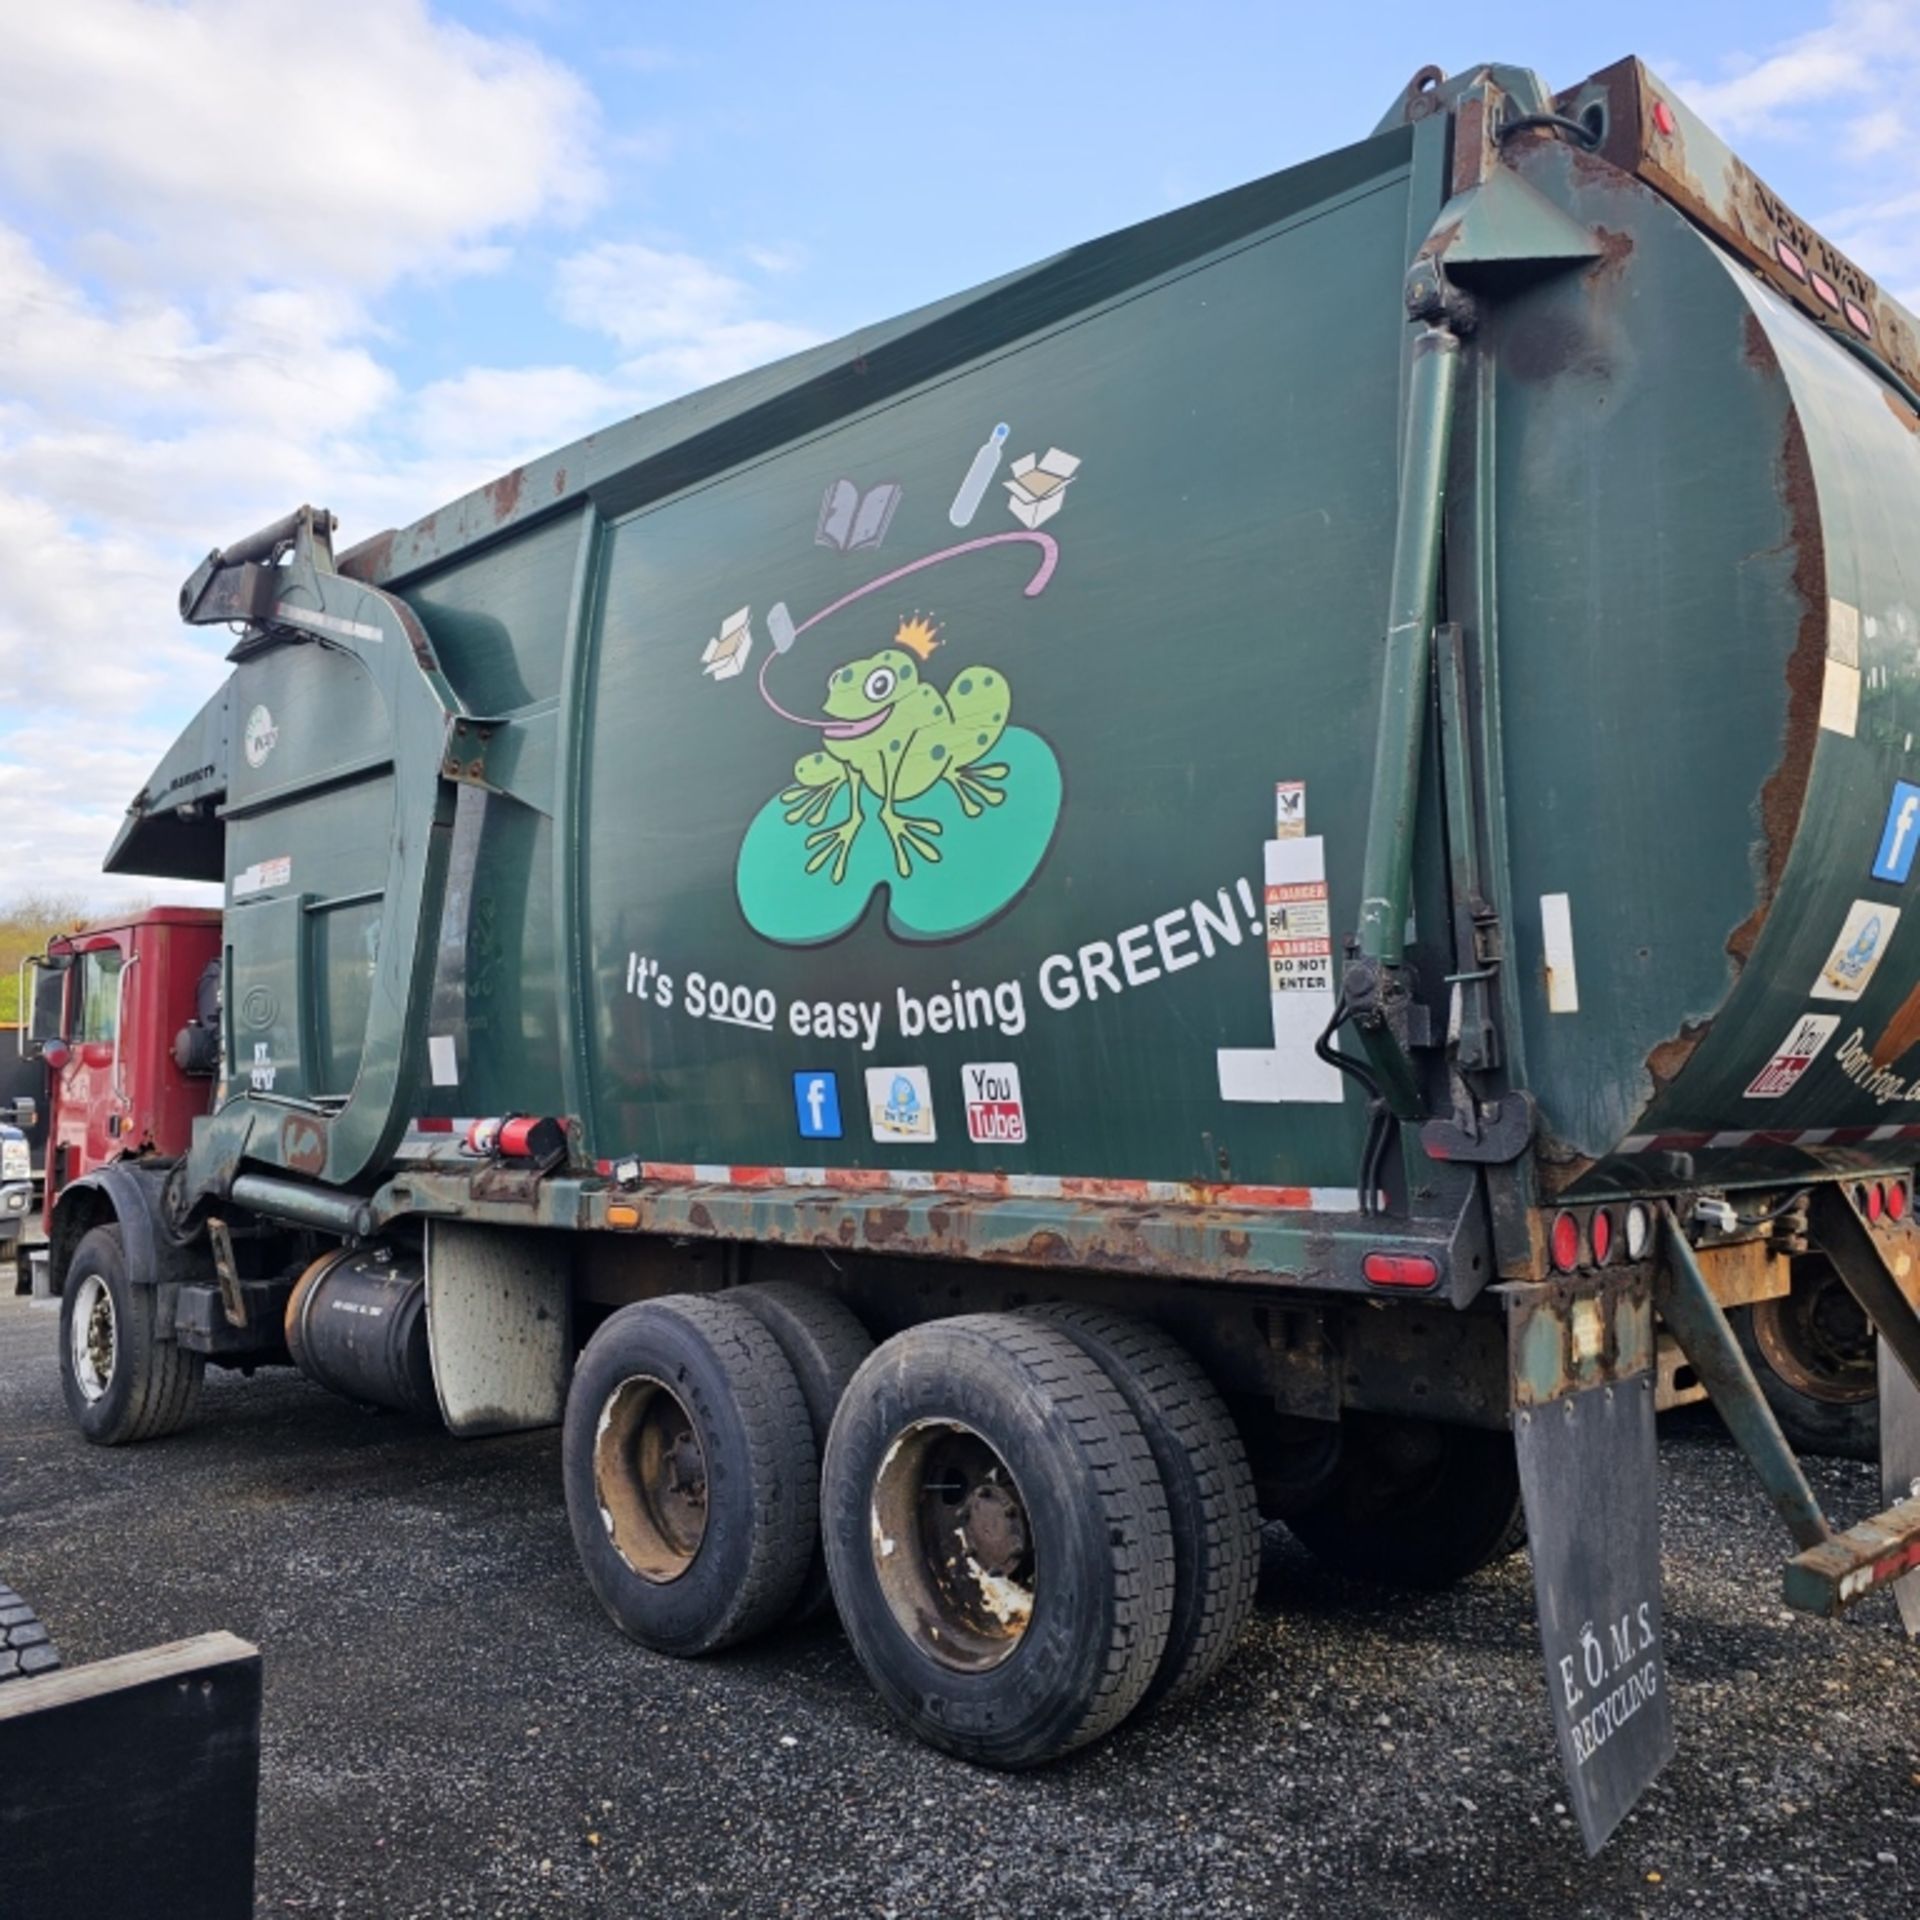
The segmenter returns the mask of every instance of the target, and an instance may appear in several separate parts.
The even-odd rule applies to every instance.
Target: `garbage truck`
[[[132,801],[107,870],[225,889],[201,928],[94,930],[44,955],[35,1043],[95,1064],[56,1087],[51,1249],[67,1404],[93,1442],[156,1439],[190,1417],[206,1366],[281,1365],[469,1437],[555,1424],[578,1559],[613,1623],[649,1649],[700,1655],[831,1603],[873,1685],[915,1734],[984,1765],[1037,1765],[1202,1686],[1249,1613],[1264,1518],[1351,1579],[1440,1587],[1528,1546],[1554,1734],[1586,1843],[1597,1848],[1674,1748],[1656,1521],[1656,1406],[1706,1394],[1783,1522],[1785,1600],[1820,1615],[1889,1594],[1920,1628],[1920,1329],[1913,1170],[1920,1136],[1920,546],[1920,344],[1914,320],[1633,59],[1556,94],[1524,68],[1422,69],[1359,142],[590,435],[414,522],[347,546],[315,505],[210,554],[181,588],[182,618],[235,631],[228,677]],[[1872,1407],[1884,1510],[1827,1514],[1776,1409]]]

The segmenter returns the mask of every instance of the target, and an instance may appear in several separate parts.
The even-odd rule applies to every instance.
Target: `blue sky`
[[[529,454],[691,388],[1363,135],[1419,65],[1528,64],[1559,88],[1632,51],[1676,83],[1788,200],[1913,304],[1920,287],[1920,0],[1605,8],[1091,4],[610,6],[579,0],[172,0],[59,0],[9,9],[0,93],[0,899],[49,888],[107,905],[123,891],[96,871],[127,798],[224,671],[220,639],[174,623],[176,586],[201,556],[308,499],[336,509],[347,540],[418,516]]]

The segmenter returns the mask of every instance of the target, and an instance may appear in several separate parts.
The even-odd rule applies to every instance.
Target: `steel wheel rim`
[[[1031,1622],[1037,1594],[1037,1555],[1026,1503],[1012,1472],[996,1449],[978,1431],[955,1420],[923,1420],[896,1434],[875,1476],[871,1505],[871,1548],[878,1584],[897,1625],[918,1650],[942,1666],[967,1673],[997,1668],[1017,1650]]]
[[[640,1375],[621,1382],[603,1404],[596,1431],[594,1470],[597,1505],[610,1541],[624,1563],[638,1576],[654,1584],[669,1584],[690,1569],[703,1542],[708,1518],[708,1486],[705,1447],[690,1410],[670,1386],[653,1376]]]
[[[111,1291],[102,1275],[88,1274],[80,1282],[71,1319],[69,1344],[74,1377],[84,1398],[90,1403],[98,1401],[110,1388],[117,1352],[117,1324]]]
[[[1756,1341],[1776,1374],[1791,1388],[1809,1398],[1830,1405],[1859,1405],[1877,1394],[1877,1371],[1874,1338],[1870,1324],[1836,1273],[1828,1270],[1810,1285],[1797,1281],[1792,1293],[1755,1303],[1750,1316]]]

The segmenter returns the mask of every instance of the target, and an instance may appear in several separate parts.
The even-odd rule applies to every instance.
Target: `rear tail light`
[[[1430,1256],[1413,1254],[1394,1254],[1376,1251],[1365,1254],[1362,1264],[1363,1275],[1369,1283],[1377,1286],[1404,1289],[1430,1289],[1438,1284],[1440,1273],[1438,1262]]]
[[[1554,1267],[1563,1272],[1571,1272],[1579,1265],[1581,1250],[1581,1233],[1578,1218],[1571,1212],[1562,1212],[1554,1219],[1550,1232],[1549,1252]]]
[[[1637,1262],[1646,1255],[1651,1241],[1652,1219],[1650,1212],[1644,1205],[1634,1204],[1627,1209],[1625,1220],[1625,1239],[1628,1258]]]
[[[1882,1186],[1877,1182],[1871,1182],[1864,1188],[1864,1210],[1869,1223],[1876,1224],[1880,1221],[1884,1208],[1884,1194]]]
[[[1606,1265],[1612,1254],[1614,1238],[1614,1223],[1609,1211],[1602,1209],[1594,1213],[1590,1231],[1593,1263],[1599,1266]]]
[[[1908,1208],[1908,1197],[1905,1183],[1900,1180],[1887,1183],[1885,1204],[1888,1217],[1895,1222],[1903,1220]]]

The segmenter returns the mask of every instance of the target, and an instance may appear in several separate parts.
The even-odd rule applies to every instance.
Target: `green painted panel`
[[[1357,1103],[1223,1100],[1219,1053],[1273,1047],[1262,895],[1279,780],[1307,781],[1310,831],[1325,838],[1335,929],[1354,923],[1393,518],[1408,188],[1399,176],[613,529],[601,597],[585,818],[595,1152],[680,1161],[979,1169],[1106,1177],[1351,1186],[1361,1128]],[[1028,1139],[970,1140],[962,1067],[1016,1067]],[[873,1070],[881,1094],[924,1073],[937,1137],[875,1136],[866,1086]],[[803,1136],[793,1076],[835,1075],[843,1137]]]
[[[569,590],[578,544],[577,513],[524,530],[511,542],[409,583],[407,598],[441,656],[451,680],[472,713],[498,715],[557,696]]]

